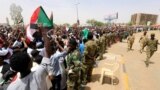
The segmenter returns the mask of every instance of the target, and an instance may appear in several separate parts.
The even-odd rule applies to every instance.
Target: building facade
[[[132,25],[153,25],[157,23],[158,15],[151,14],[137,13],[135,15],[134,13],[131,17],[131,21]]]

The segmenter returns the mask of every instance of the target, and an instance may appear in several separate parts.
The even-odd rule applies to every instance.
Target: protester
[[[51,65],[53,68],[53,73],[54,77],[52,81],[51,79],[52,83],[53,87],[52,85],[53,88],[51,89],[56,90],[61,90],[61,80],[62,76],[61,78],[62,72],[60,68],[60,64],[59,64],[62,57],[64,59],[67,53],[65,51],[61,53],[61,52],[58,51],[58,48],[53,46],[54,50],[53,51],[53,56],[52,54],[50,58],[51,64]],[[60,45],[58,43],[57,41],[58,47],[60,47]]]
[[[45,63],[40,66],[39,67],[35,72],[31,72],[32,62],[32,61],[28,54],[24,52],[18,52],[14,54],[13,54],[10,61],[10,65],[12,69],[13,70],[17,72],[20,72],[20,77],[15,80],[15,81],[11,83],[7,89],[8,90],[47,90],[47,86],[45,82],[44,82],[46,78],[46,77],[50,72],[51,70],[48,68],[47,67],[48,63],[47,65],[47,59],[45,58],[42,59],[45,60],[46,63]],[[20,67],[22,68],[19,68]]]

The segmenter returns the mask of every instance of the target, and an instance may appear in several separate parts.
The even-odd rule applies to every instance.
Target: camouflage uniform
[[[114,41],[114,36],[112,31],[110,34],[110,45],[112,45]]]
[[[112,35],[112,44],[116,43],[116,32],[113,32]]]
[[[96,38],[95,40],[97,48],[97,55],[99,56],[100,54],[100,47],[101,43],[100,42],[100,38]],[[96,59],[98,60],[99,57]]]
[[[91,77],[93,69],[93,66],[95,62],[95,59],[97,55],[97,49],[96,42],[93,40],[89,40],[87,43],[86,41],[84,53],[85,58],[83,62],[83,63],[86,67],[86,69],[87,81],[90,82],[91,81]]]
[[[107,46],[110,47],[111,41],[111,33],[109,33],[111,32],[107,33]]]
[[[107,44],[108,40],[107,33],[104,34],[105,40],[105,50],[107,50]]]
[[[105,51],[105,38],[103,34],[102,36],[101,36],[99,41],[100,41],[99,51],[99,55],[98,60],[99,60],[103,59],[103,55]]]
[[[120,31],[119,34],[119,41],[122,42],[124,33],[122,32],[124,31]]]
[[[154,53],[156,51],[157,51],[158,44],[158,40],[154,39],[154,40],[149,39],[151,40],[147,40],[146,45],[147,46],[146,53],[147,56],[146,61],[147,65],[149,62],[149,60]]]
[[[135,39],[134,35],[130,35],[130,37],[129,35],[127,41],[128,45],[128,51],[131,50]]]
[[[81,69],[80,56],[80,52],[79,54],[78,50],[74,50],[74,51],[70,53],[67,57],[67,64],[68,74],[67,85],[69,90],[79,90],[80,88],[81,82],[80,77],[81,73]]]
[[[143,37],[142,35],[139,41],[140,43],[140,52],[142,53],[144,50],[145,45],[146,47],[146,43],[148,39],[148,36],[147,35],[143,35]]]
[[[100,47],[100,38],[96,38],[95,40],[97,47],[98,51]]]
[[[102,48],[103,55],[105,53],[106,47],[106,34],[103,34],[102,38],[103,44],[102,42],[103,46],[103,50]]]

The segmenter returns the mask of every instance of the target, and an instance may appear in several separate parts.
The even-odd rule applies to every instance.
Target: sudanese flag
[[[53,21],[49,19],[47,15],[42,7],[43,6],[39,6],[34,12],[31,17],[30,22],[30,28],[35,29],[39,28],[38,27],[38,24],[42,24],[44,26],[42,27],[52,28],[53,26]]]

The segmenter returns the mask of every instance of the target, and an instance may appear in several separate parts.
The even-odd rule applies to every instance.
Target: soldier
[[[123,30],[120,30],[119,33],[119,41],[122,42],[124,33]]]
[[[147,57],[145,62],[147,67],[148,67],[150,62],[149,61],[151,57],[154,53],[156,50],[157,52],[158,45],[158,41],[159,40],[155,39],[155,34],[153,33],[152,32],[151,37],[148,41],[147,39],[146,46],[147,46],[146,53]]]
[[[117,43],[116,42],[116,31],[114,30],[112,34],[113,39],[112,37],[112,39],[113,43],[111,44]]]
[[[103,33],[102,38],[103,44],[102,42],[103,47],[102,52],[104,55],[106,48],[106,35],[104,31]]]
[[[99,46],[100,44],[99,49],[99,56],[97,60],[102,60],[103,59],[103,55],[105,51],[105,38],[103,34],[101,32],[100,35],[99,44],[100,42]]]
[[[132,50],[132,48],[135,38],[133,34],[134,33],[130,33],[130,34],[127,39],[128,47],[128,51],[131,50]]]
[[[111,34],[110,30],[107,34],[107,46],[110,47],[111,41]]]
[[[84,59],[83,63],[86,67],[87,82],[90,82],[91,81],[91,77],[93,68],[95,61],[96,56],[97,58],[97,48],[96,43],[93,39],[93,36],[91,32],[89,32],[88,35],[88,40],[85,45],[85,49],[84,53],[85,61]]]
[[[107,44],[108,40],[107,33],[105,30],[104,34],[105,40],[105,50],[107,50]]]
[[[79,90],[80,88],[81,82],[80,78],[81,72],[81,67],[80,58],[80,54],[78,50],[76,49],[77,45],[77,43],[75,39],[71,38],[69,41],[69,45],[68,45],[70,53],[68,54],[67,59],[67,68],[68,74],[67,85],[69,90]]]
[[[141,37],[139,41],[140,43],[140,52],[141,54],[144,50],[145,45],[146,47],[146,43],[148,39],[147,32],[145,31],[143,35]]]
[[[112,30],[110,33],[110,45],[112,45],[114,40],[112,39],[114,39],[113,35],[114,37],[113,32]]]
[[[97,51],[98,49],[97,55],[99,56],[100,54],[100,47],[101,43],[100,42],[100,38],[98,34],[97,33],[95,41],[97,45]],[[99,57],[98,58],[97,56],[97,60],[99,60]]]

